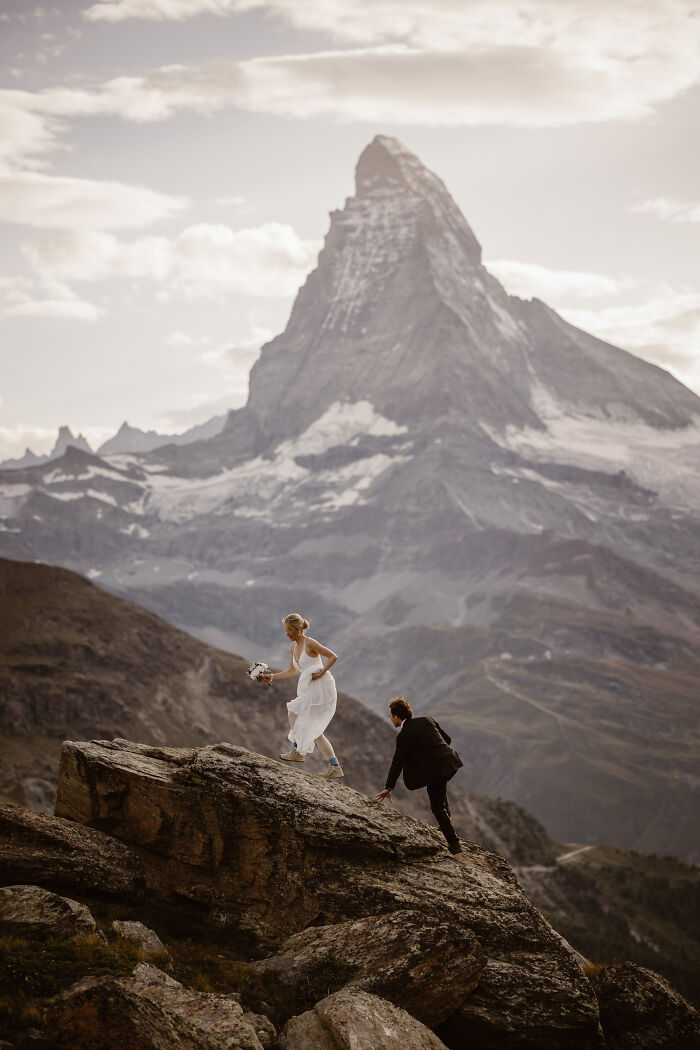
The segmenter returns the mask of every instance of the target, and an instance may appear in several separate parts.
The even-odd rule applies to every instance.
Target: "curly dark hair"
[[[413,717],[413,711],[411,705],[402,695],[391,700],[388,705],[390,713],[401,719],[402,721]]]

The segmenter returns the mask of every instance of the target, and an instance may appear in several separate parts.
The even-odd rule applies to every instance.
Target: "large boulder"
[[[30,811],[14,803],[0,803],[0,885],[29,883],[62,892],[85,892],[107,896],[126,897],[134,903],[143,899],[145,887],[144,873],[138,856],[129,848],[109,835],[66,819]]]
[[[82,979],[49,1002],[44,1014],[46,1032],[54,1046],[60,1050],[95,1050],[97,1044],[101,1050],[123,1050],[126,1046],[136,1050],[223,1050],[224,1044],[218,1040],[212,1040],[200,1029],[124,985],[119,979],[108,977],[88,977]]]
[[[559,1050],[580,1045],[572,1040],[571,1031],[584,1028],[590,1016],[590,988],[585,980],[580,982],[582,971],[577,959],[573,956],[563,959],[544,958],[530,950],[513,951],[507,959],[490,958],[481,976],[476,990],[437,1031],[449,1047],[477,1046],[480,1050],[520,1050],[524,1047],[535,1047],[539,1050]],[[598,1030],[596,1039],[591,1036],[591,1046],[603,1046],[602,1033]],[[561,1003],[561,1013],[557,1016],[556,1003]]]
[[[49,1002],[45,1012],[46,1032],[61,1050],[93,1050],[98,1044],[101,1050],[123,1050],[127,1044],[134,1050],[264,1050],[253,1028],[243,1017],[243,1011],[235,997],[213,995],[188,989],[149,964],[139,964],[129,978],[89,977],[80,980]],[[94,1040],[99,1032],[99,1044]]]
[[[477,984],[486,961],[485,953],[473,934],[456,922],[448,923],[426,913],[407,909],[329,926],[311,927],[286,940],[278,954],[253,964],[256,970],[275,974],[281,982],[291,988],[304,988],[328,966],[329,980],[333,980],[333,970],[341,970],[342,984],[371,992],[407,1010],[424,1023],[433,1027],[454,1013]]]
[[[331,926],[408,909],[431,917],[433,923],[466,931],[477,942],[489,962],[485,972],[527,975],[528,988],[538,988],[537,1030],[527,1038],[533,1010],[525,997],[514,997],[507,1017],[502,1010],[503,981],[485,980],[472,995],[473,964],[466,966],[463,988],[451,987],[455,999],[481,995],[479,1013],[457,1012],[459,1023],[452,1046],[466,1045],[474,1032],[483,1031],[483,1013],[492,1018],[492,1032],[506,1035],[518,1025],[523,1047],[542,1047],[543,1036],[557,1038],[571,1050],[593,1050],[601,1045],[596,999],[571,950],[526,899],[511,869],[501,856],[467,842],[461,855],[451,857],[438,830],[404,815],[338,783],[326,781],[232,745],[222,744],[186,752],[119,741],[63,744],[56,813],[112,834],[140,855],[151,893],[179,905],[184,899],[200,905],[214,921],[235,925],[255,937],[259,947],[277,953],[288,938],[311,926]],[[474,942],[468,937],[468,954],[474,954]]]
[[[314,1009],[291,1019],[287,1024],[282,1045],[285,1050],[380,1050],[447,1050],[444,1043],[428,1028],[404,1010],[376,996],[360,990],[347,988],[328,996],[315,1005]]]
[[[0,934],[34,940],[42,940],[48,937],[71,938],[88,936],[97,933],[96,923],[88,908],[80,903],[33,885],[0,886]]]
[[[136,966],[131,977],[121,979],[122,986],[170,1011],[214,1040],[220,1040],[225,1046],[242,1050],[262,1050],[262,1045],[257,1036],[254,1025],[245,1016],[237,996],[201,992],[184,986],[152,965],[142,963]]]
[[[592,975],[591,980],[599,1001],[601,1018],[607,1050],[700,1050],[700,1014],[658,974],[633,963],[626,963],[608,966]]]

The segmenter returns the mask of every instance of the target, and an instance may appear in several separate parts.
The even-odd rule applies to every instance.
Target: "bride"
[[[310,623],[298,613],[290,613],[282,621],[288,638],[292,641],[290,663],[288,670],[260,676],[261,680],[269,682],[299,675],[296,698],[287,704],[290,724],[289,740],[293,743],[292,750],[279,756],[286,761],[303,762],[305,754],[312,753],[316,744],[328,763],[328,769],[321,775],[329,779],[343,777],[343,773],[332,746],[323,732],[335,714],[337,695],[335,681],[329,670],[339,657],[334,652],[306,635]],[[327,658],[324,666],[321,656]]]

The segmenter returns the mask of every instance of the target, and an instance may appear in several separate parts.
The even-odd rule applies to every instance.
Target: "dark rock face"
[[[479,943],[470,931],[420,912],[403,909],[396,912],[338,924],[333,926],[310,927],[285,941],[277,955],[253,964],[258,971],[276,974],[282,983],[295,988],[329,957],[341,962],[348,970],[346,986],[361,989],[386,999],[406,1010],[423,1023],[434,1027],[452,1014],[477,985],[486,961],[485,955]]]
[[[700,1046],[700,1015],[661,977],[652,971],[631,963],[607,966],[591,976],[591,982],[598,998],[602,1023],[608,1050],[698,1050]]]
[[[95,827],[126,842],[142,859],[150,891],[165,900],[189,900],[219,922],[233,922],[277,955],[288,937],[314,925],[332,926],[408,909],[431,918],[439,944],[442,927],[464,931],[469,959],[463,966],[444,958],[443,980],[451,975],[449,998],[471,1000],[478,943],[494,971],[527,977],[529,988],[539,987],[536,1006],[514,995],[503,1001],[501,981],[488,979],[480,995],[494,1032],[519,1031],[526,1047],[540,1047],[542,1036],[555,1032],[570,1048],[599,1048],[597,1005],[573,953],[525,899],[508,865],[498,856],[470,843],[456,860],[448,854],[436,830],[368,800],[364,795],[226,744],[188,752],[119,742],[65,743],[63,748],[56,813]],[[459,1008],[448,1046],[458,1048],[483,1028],[483,1017]],[[336,935],[342,944],[344,930],[302,934],[312,940]],[[534,1009],[537,1019],[536,1040],[528,1039]]]
[[[5,885],[23,882],[59,891],[81,890],[107,896],[127,896],[136,901],[142,899],[145,887],[143,868],[137,854],[115,838],[69,820],[31,812],[17,805],[0,803],[0,881]]]

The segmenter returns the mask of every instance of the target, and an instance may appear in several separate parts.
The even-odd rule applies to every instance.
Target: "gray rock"
[[[592,975],[590,979],[599,1000],[601,1021],[605,1037],[607,1050],[700,1050],[700,1016],[697,1010],[672,988],[666,980],[655,972],[627,961],[626,963],[608,966]]]
[[[111,929],[123,938],[136,943],[147,956],[166,952],[166,948],[156,933],[137,920],[113,920]]]
[[[149,964],[139,964],[130,978],[84,978],[50,1001],[45,1012],[47,1031],[61,1050],[95,1050],[95,1023],[99,1024],[100,1050],[123,1050],[125,1042],[139,1050],[263,1050],[253,1028],[243,1019],[240,1005],[227,997],[195,992],[186,988]]]
[[[153,894],[180,906],[184,898],[207,908],[218,920],[239,925],[272,954],[290,937],[311,926],[332,926],[406,909],[430,917],[431,922],[464,931],[470,961],[466,968],[464,995],[473,987],[475,940],[490,962],[466,1005],[479,995],[478,1011],[457,1010],[459,1037],[466,1042],[488,1022],[495,1037],[519,1031],[523,1047],[540,1047],[547,1039],[565,1041],[569,1050],[588,1050],[600,1046],[597,1002],[573,952],[526,899],[512,871],[503,858],[469,842],[457,859],[448,854],[438,831],[335,782],[329,783],[228,743],[199,749],[186,758],[175,749],[152,748],[123,741],[63,744],[57,802],[59,813],[86,823],[95,822],[139,852]],[[518,994],[520,979],[528,994]],[[528,996],[538,994],[534,1008]],[[504,1010],[503,995],[511,997]]]
[[[428,1028],[405,1011],[378,997],[363,991],[348,988],[333,994],[317,1003],[313,1010],[290,1020],[286,1028],[286,1050],[380,1050],[447,1050],[444,1043]]]
[[[50,1000],[45,1011],[46,1030],[57,1050],[97,1050],[124,1050],[125,1046],[140,1050],[224,1050],[224,1045],[219,1039],[211,1039],[200,1029],[149,999],[129,989],[120,980],[109,977],[88,977],[77,982],[64,992]],[[99,1044],[95,1044],[97,1031],[99,1031]]]
[[[258,971],[275,973],[281,982],[293,988],[304,988],[311,980],[322,981],[325,968],[330,991],[345,986],[371,992],[407,1010],[424,1023],[433,1027],[454,1013],[477,984],[486,961],[485,953],[472,933],[457,923],[441,921],[441,917],[406,909],[386,914],[349,921],[332,926],[311,927],[289,938],[276,956],[252,964]]]
[[[243,1015],[243,1019],[254,1031],[260,1043],[264,1050],[274,1050],[277,1044],[277,1031],[271,1020],[266,1015],[244,1010]]]
[[[131,978],[120,978],[121,987],[158,1005],[177,1016],[216,1043],[239,1050],[262,1050],[263,1045],[257,1036],[255,1028],[244,1016],[244,1012],[236,997],[200,992],[187,988],[157,968],[147,963],[136,965]]]
[[[515,951],[506,959],[491,959],[482,973],[477,988],[456,1013],[436,1030],[450,1048],[473,1044],[481,1050],[518,1050],[524,1046],[538,1050],[555,1050],[579,1048],[602,1048],[604,1044],[595,1006],[591,1002],[585,986],[579,980],[582,971],[575,955],[570,955],[566,961],[546,959],[525,951]],[[562,1004],[558,1013],[555,1003]]]
[[[97,926],[88,908],[82,904],[42,888],[31,885],[15,885],[0,888],[0,933],[9,936],[21,937],[36,940],[52,937],[72,938],[88,936],[97,933]]]
[[[124,844],[98,830],[59,817],[35,813],[13,803],[0,803],[0,884],[31,883],[58,891],[86,891],[108,896],[126,896],[134,902],[142,901],[145,885],[143,870],[138,856]]]

